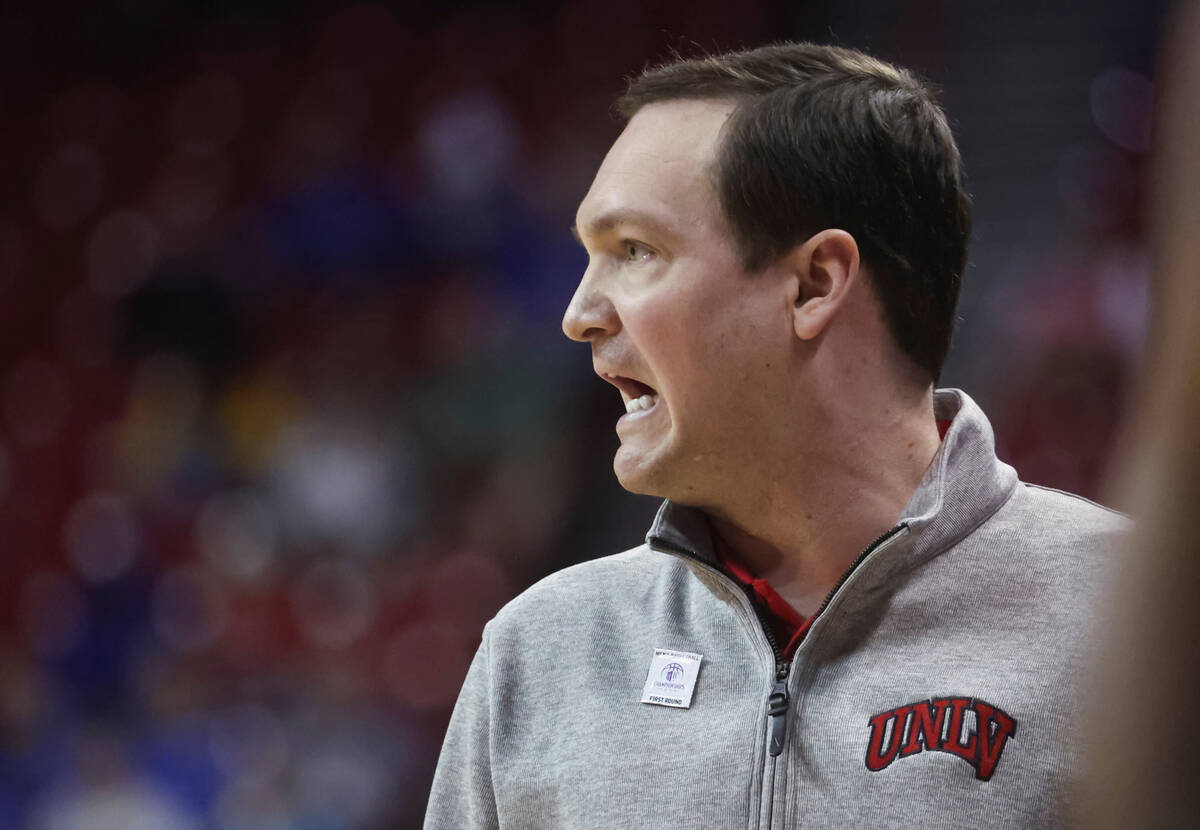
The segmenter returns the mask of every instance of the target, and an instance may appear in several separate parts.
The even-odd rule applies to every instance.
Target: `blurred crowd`
[[[201,14],[183,4],[126,2],[77,10],[11,7],[0,12],[0,61],[6,105],[0,135],[0,639],[0,828],[200,828],[344,830],[418,825],[445,723],[483,625],[511,596],[550,570],[638,543],[655,504],[620,493],[609,471],[619,400],[591,375],[588,350],[563,339],[557,322],[586,260],[566,229],[604,150],[621,127],[608,111],[623,77],[670,48],[722,48],[827,32],[790,5],[741,4],[737,16],[708,1],[605,5],[469,3],[442,5],[219,3]],[[1148,65],[1107,67],[1076,92],[1093,133],[1063,150],[1038,221],[1051,223],[1039,243],[1004,258],[975,258],[964,298],[964,328],[945,379],[983,400],[997,427],[1002,455],[1030,480],[1096,495],[1142,341],[1147,269],[1138,201],[1153,89]],[[923,23],[898,16],[861,45],[933,73],[950,65],[944,53],[905,52]],[[858,3],[864,19],[884,3]],[[912,4],[936,16],[942,3]]]

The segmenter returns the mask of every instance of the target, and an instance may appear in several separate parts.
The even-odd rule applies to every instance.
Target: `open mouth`
[[[605,374],[604,378],[617,387],[622,393],[625,403],[627,414],[631,414],[652,409],[658,400],[657,390],[642,382],[631,378]]]

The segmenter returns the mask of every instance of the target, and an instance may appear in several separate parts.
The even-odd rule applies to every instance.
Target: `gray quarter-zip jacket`
[[[936,417],[953,420],[925,477],[893,530],[867,549],[826,600],[791,662],[781,662],[749,596],[719,567],[704,514],[667,502],[661,508],[642,547],[556,572],[517,597],[489,622],[453,713],[425,817],[427,828],[782,828],[873,827],[970,828],[1058,827],[1066,824],[1080,738],[1087,727],[1078,704],[1092,637],[1098,574],[1127,520],[1080,497],[1020,483],[1014,470],[995,457],[991,428],[980,409],[960,390],[935,393]],[[702,655],[689,708],[677,708],[641,702],[655,648]]]

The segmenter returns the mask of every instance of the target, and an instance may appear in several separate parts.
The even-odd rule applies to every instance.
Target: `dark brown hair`
[[[791,248],[824,228],[841,228],[854,236],[883,308],[888,327],[902,350],[936,380],[949,348],[970,230],[970,208],[960,155],[933,88],[909,72],[851,49],[802,43],[781,43],[752,50],[674,62],[649,69],[631,81],[616,107],[627,120],[646,104],[677,99],[731,99],[738,102],[719,143],[714,171],[719,198],[747,270],[757,272]]]

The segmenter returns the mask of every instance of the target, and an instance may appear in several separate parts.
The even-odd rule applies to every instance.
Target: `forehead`
[[[605,216],[630,211],[649,212],[674,222],[702,221],[712,218],[715,202],[711,168],[721,127],[735,106],[733,102],[721,100],[680,100],[649,104],[637,112],[610,149],[578,211],[577,224],[582,233],[603,220]]]

